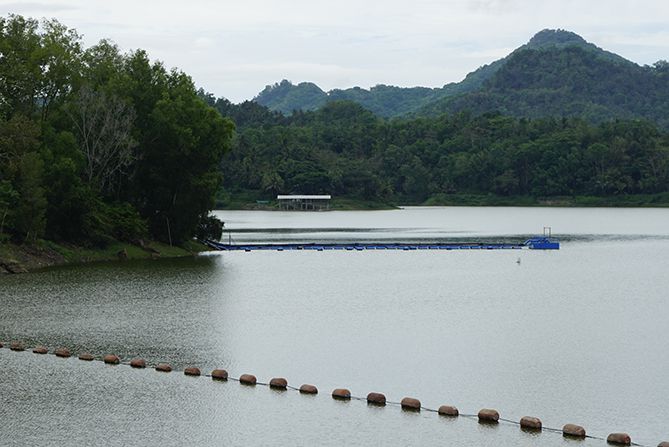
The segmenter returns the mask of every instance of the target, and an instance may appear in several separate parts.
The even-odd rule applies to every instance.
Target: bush
[[[201,240],[208,240],[206,239],[217,241],[221,239],[223,231],[224,223],[215,216],[208,215],[206,216],[201,216],[197,228],[196,237]]]
[[[134,240],[144,238],[148,233],[146,221],[142,219],[136,209],[127,203],[118,203],[108,204],[100,200],[97,200],[94,207],[84,218],[84,234],[82,235],[85,240],[97,246],[104,246],[116,240],[130,242]]]

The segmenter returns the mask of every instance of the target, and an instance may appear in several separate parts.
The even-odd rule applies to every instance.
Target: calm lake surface
[[[636,443],[654,446],[669,438],[669,307],[669,209],[465,208],[411,208],[389,211],[302,213],[231,211],[216,212],[226,223],[225,241],[378,241],[523,240],[550,225],[563,244],[560,251],[364,251],[213,253],[186,259],[70,266],[24,275],[0,277],[0,341],[25,340],[28,345],[69,346],[73,351],[114,352],[127,359],[139,355],[151,362],[166,361],[178,369],[191,364],[206,371],[223,366],[234,376],[253,372],[262,382],[281,375],[294,385],[313,382],[322,393],[314,398],[200,379],[81,362],[0,350],[0,445],[164,444],[303,445],[412,445],[419,442],[458,445],[607,445],[604,441],[573,442],[553,433],[528,434],[511,425],[481,426],[469,419],[449,420],[427,412],[412,415],[393,407],[380,409],[355,401],[341,404],[328,397],[333,387],[348,387],[358,397],[377,390],[394,402],[411,395],[431,409],[448,403],[471,415],[484,407],[497,408],[503,417],[516,420],[525,415],[541,417],[545,426],[560,428],[566,423],[582,424],[595,437],[625,430]]]

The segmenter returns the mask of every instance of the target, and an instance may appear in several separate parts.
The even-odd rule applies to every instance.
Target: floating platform
[[[413,250],[518,250],[522,249],[545,250],[558,250],[560,246],[559,241],[553,238],[539,237],[529,239],[523,243],[437,243],[397,243],[393,242],[381,243],[368,243],[364,242],[346,243],[293,243],[241,244],[226,244],[209,240],[203,241],[206,245],[217,250],[226,251],[243,251],[248,252],[262,250],[280,251],[303,250],[321,251],[334,250],[360,251],[367,250],[402,250],[406,251]]]

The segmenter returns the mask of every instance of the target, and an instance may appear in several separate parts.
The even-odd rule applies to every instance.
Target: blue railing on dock
[[[526,249],[543,250],[557,250],[560,246],[559,241],[553,238],[544,237],[530,238],[523,243],[434,243],[367,243],[363,242],[351,243],[278,243],[256,244],[225,244],[208,240],[203,242],[211,248],[223,251],[243,251],[247,252],[261,250],[287,251],[294,250],[311,250],[315,251],[338,250],[356,251],[369,250],[402,250],[406,251],[413,250],[502,250]]]

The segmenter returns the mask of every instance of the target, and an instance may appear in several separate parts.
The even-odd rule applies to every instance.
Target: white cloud
[[[666,51],[668,40],[664,18],[669,17],[669,1],[594,0],[586,2],[578,0],[417,0],[410,2],[395,0],[341,0],[337,2],[321,0],[246,0],[242,2],[207,0],[154,0],[144,1],[60,0],[56,3],[0,1],[0,12],[53,17],[81,32],[88,45],[108,36],[125,49],[144,48],[155,58],[163,60],[168,67],[177,66],[194,77],[198,84],[218,95],[237,101],[251,98],[267,84],[286,78],[296,81],[311,80],[323,88],[369,87],[380,83],[407,86],[421,85],[433,87],[460,80],[470,71],[505,55],[543,28],[562,28],[574,31],[596,44],[642,64],[668,58]]]
[[[31,13],[36,14],[52,13],[75,9],[77,8],[68,2],[59,3],[57,2],[0,2],[0,6],[3,13],[12,13],[20,11],[20,13],[25,14]]]

